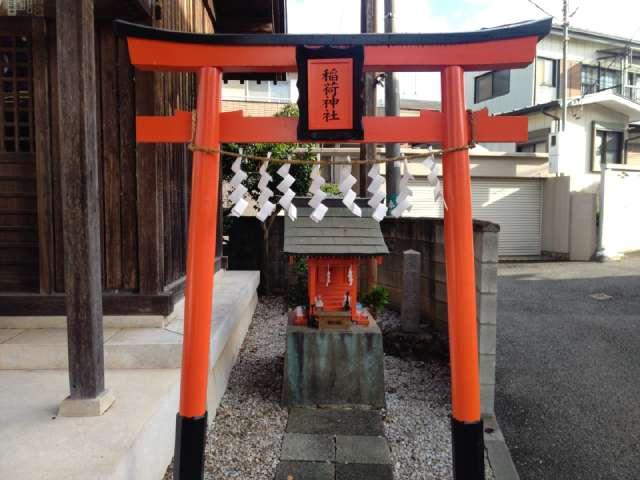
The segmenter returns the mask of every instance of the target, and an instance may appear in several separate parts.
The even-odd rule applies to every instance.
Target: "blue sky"
[[[396,15],[399,32],[439,32],[472,30],[547,16],[526,0],[396,0]],[[360,0],[288,0],[288,33],[354,33],[359,31],[359,12]],[[640,39],[640,0],[572,0],[570,4],[570,12],[579,7],[571,23],[578,27],[629,38]],[[405,97],[431,99],[439,99],[439,80],[435,74],[405,74],[401,79],[401,95]],[[562,0],[537,0],[536,2],[546,10],[560,18],[562,6]],[[378,29],[382,32],[382,0],[378,0]]]

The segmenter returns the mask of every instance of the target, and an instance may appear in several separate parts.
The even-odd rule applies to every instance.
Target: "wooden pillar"
[[[376,72],[365,72],[364,77],[364,92],[365,116],[376,116]],[[372,33],[376,31],[376,0],[361,0],[361,9],[360,13],[361,21],[361,33]],[[369,182],[367,175],[370,166],[366,164],[361,164],[359,168],[359,186],[358,188],[359,196],[364,198],[370,196],[366,190]],[[360,160],[371,159],[376,156],[376,143],[360,144]]]
[[[315,258],[308,258],[308,286],[309,304],[310,308],[315,305],[317,292],[317,273],[318,263]]]
[[[214,266],[218,217],[219,171],[220,155],[196,150],[193,155],[193,166],[190,215],[189,220],[184,332],[181,379],[180,409],[177,417],[174,472],[174,480],[196,480],[203,479],[207,421],[207,386],[209,371],[211,326],[214,282]],[[216,68],[202,68],[199,73],[198,80],[195,143],[204,148],[219,149],[220,70]]]
[[[70,399],[85,399],[98,397],[104,390],[100,233],[100,211],[98,187],[97,134],[96,119],[96,93],[93,0],[57,0],[56,15],[58,94],[58,137],[59,141],[62,201],[65,284],[68,336]]]
[[[40,293],[49,293],[53,292],[54,280],[53,274],[54,268],[53,209],[53,194],[51,158],[50,92],[49,87],[49,63],[47,39],[46,19],[35,17],[32,20],[34,121],[36,169],[38,229],[39,275]]]
[[[352,283],[349,289],[350,301],[351,318],[354,319],[356,318],[356,305],[358,301],[357,292],[358,294],[359,270],[360,266],[360,262],[358,258],[353,258],[347,266],[347,269],[351,268],[352,272]]]
[[[162,147],[152,144],[138,143],[136,147],[138,243],[138,285],[140,294],[155,294],[162,291],[164,280],[164,264],[162,202],[162,182],[160,170],[160,162],[166,159],[158,153]],[[137,115],[152,115],[158,113],[155,103],[158,95],[157,88],[158,74],[154,72],[135,71],[135,99]]]
[[[477,338],[475,271],[473,237],[471,187],[468,150],[460,150],[443,155],[444,196],[447,207],[444,217],[449,343],[451,370],[453,476],[455,480],[484,480],[484,458],[483,427],[480,408],[479,360]],[[469,130],[464,98],[463,69],[457,66],[445,67],[441,74],[442,108],[445,123],[443,145],[444,149],[464,146],[469,143]]]
[[[378,284],[378,257],[371,257],[366,260],[367,270],[367,289],[370,290]]]

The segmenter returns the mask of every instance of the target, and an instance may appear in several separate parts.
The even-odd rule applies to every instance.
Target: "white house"
[[[533,252],[539,243],[541,251],[576,258],[587,259],[594,253],[598,242],[595,217],[600,193],[601,170],[606,167],[633,172],[640,166],[640,42],[580,29],[571,29],[567,56],[568,110],[566,131],[559,136],[553,135],[560,130],[562,67],[562,27],[554,26],[550,34],[538,43],[536,62],[525,69],[471,73],[465,74],[465,92],[468,108],[475,110],[486,107],[492,114],[529,116],[529,139],[521,144],[485,144],[488,150],[512,153],[550,153],[550,166],[546,180],[534,179],[520,180],[519,198],[503,202],[504,218],[501,224],[509,230],[509,216],[518,218],[517,222],[532,232],[534,222],[541,221],[541,236],[524,241]],[[541,215],[527,213],[537,201]],[[541,188],[531,188],[537,181]]]
[[[568,110],[567,127],[573,148],[578,148],[578,142],[585,147],[581,152],[584,156],[584,166],[575,154],[566,173],[574,174],[598,172],[601,163],[625,164],[629,161],[640,163],[633,146],[630,152],[626,143],[629,133],[629,125],[640,121],[640,42],[579,29],[571,29],[567,56]],[[524,152],[548,152],[549,133],[559,131],[561,83],[562,28],[554,25],[550,34],[538,43],[536,62],[524,69],[465,74],[465,91],[468,107],[473,109],[486,108],[493,114],[513,114],[529,116],[529,140],[523,144],[492,145],[491,149]]]

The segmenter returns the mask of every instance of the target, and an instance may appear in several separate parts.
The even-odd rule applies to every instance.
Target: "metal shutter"
[[[541,179],[518,179],[472,178],[473,209],[474,218],[493,222],[500,225],[499,254],[505,256],[541,255],[542,212],[543,188]],[[413,193],[412,200],[413,206],[407,216],[418,217],[443,217],[443,207],[433,201],[433,189],[423,180],[414,180],[410,186]]]

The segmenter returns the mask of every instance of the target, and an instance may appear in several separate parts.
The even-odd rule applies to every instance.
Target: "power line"
[[[556,16],[550,13],[533,0],[527,0],[529,3],[533,5],[538,9],[544,13],[548,16],[553,17],[555,17]]]

